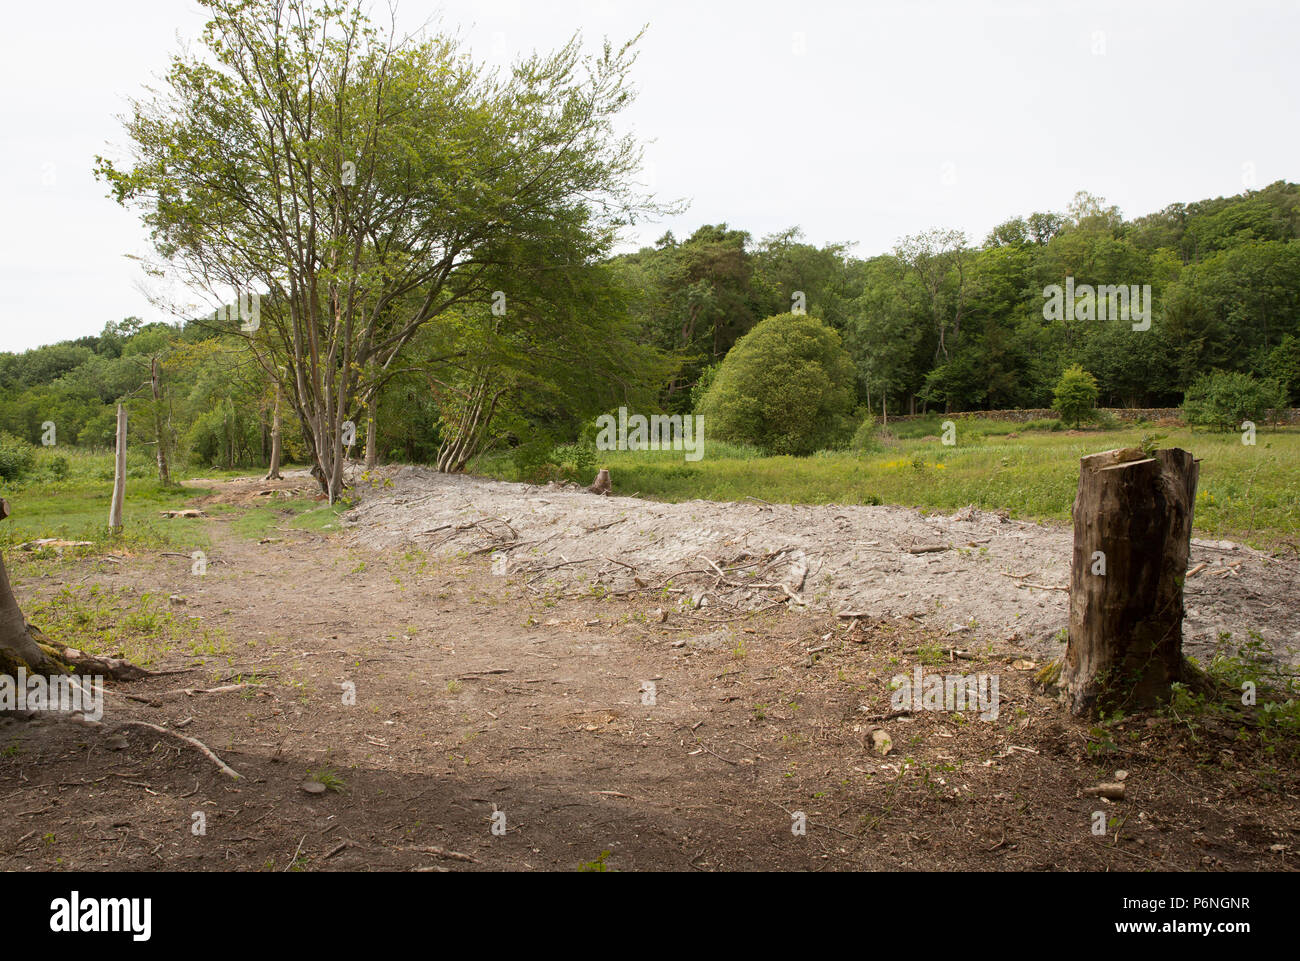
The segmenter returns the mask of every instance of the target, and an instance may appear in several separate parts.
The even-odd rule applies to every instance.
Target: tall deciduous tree
[[[489,301],[503,282],[505,296],[530,286],[546,270],[579,269],[607,256],[619,228],[655,206],[633,188],[641,152],[634,138],[615,135],[613,120],[634,96],[627,82],[635,41],[586,56],[576,37],[555,53],[524,58],[503,75],[475,63],[448,36],[406,38],[374,27],[355,0],[320,7],[305,0],[201,0],[213,16],[203,33],[204,55],[175,57],[159,95],[136,103],[126,126],[136,151],[130,170],[100,158],[98,168],[121,204],[139,204],[161,257],[189,283],[222,303],[230,290],[239,291],[239,322],[269,379],[283,378],[323,489],[333,501],[342,491],[345,429],[395,371],[402,351],[422,327],[460,304]],[[531,257],[518,260],[521,239]]]

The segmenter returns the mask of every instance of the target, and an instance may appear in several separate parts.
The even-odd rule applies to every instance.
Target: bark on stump
[[[1075,715],[1148,707],[1168,699],[1171,684],[1189,675],[1182,653],[1183,587],[1187,568],[1199,463],[1182,449],[1160,450],[1148,458],[1142,450],[1130,448],[1082,457],[1079,485],[1073,509],[1074,541],[1070,589],[1069,639],[1057,682],[1064,701]]]
[[[586,489],[590,492],[601,495],[609,495],[612,491],[612,486],[608,469],[602,468],[599,471],[592,485]]]

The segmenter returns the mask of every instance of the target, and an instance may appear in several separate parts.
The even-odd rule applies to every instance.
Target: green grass
[[[47,598],[27,605],[26,615],[29,621],[39,625],[47,638],[93,654],[121,656],[140,666],[149,667],[173,651],[182,647],[197,658],[228,653],[229,642],[221,632],[204,627],[201,619],[171,607],[167,593],[136,593],[129,589],[116,589],[90,585],[63,588]]]
[[[119,534],[110,535],[107,526],[113,482],[113,455],[95,454],[60,448],[60,455],[70,463],[67,477],[52,481],[47,475],[18,483],[0,482],[0,494],[9,502],[11,516],[0,525],[0,548],[32,540],[53,537],[94,542],[97,549],[202,548],[209,544],[205,534],[190,522],[166,520],[159,512],[185,506],[195,497],[207,492],[200,488],[159,485],[153,461],[141,453],[128,457],[123,529]]]
[[[339,513],[350,509],[351,504],[344,499],[331,506],[312,498],[290,498],[250,508],[228,504],[210,505],[207,509],[210,514],[234,514],[229,528],[238,535],[252,539],[280,536],[285,530],[303,530],[321,532],[337,530]]]
[[[942,417],[889,425],[900,435],[882,437],[882,449],[872,453],[824,452],[809,458],[734,456],[735,449],[706,440],[704,459],[689,464],[680,452],[601,452],[598,465],[610,468],[616,492],[673,502],[695,499],[738,501],[750,496],[777,503],[893,504],[948,511],[972,504],[984,510],[1006,509],[1019,518],[1067,523],[1077,486],[1080,456],[1110,449],[1140,445],[1150,436],[1159,447],[1182,447],[1202,459],[1194,526],[1198,536],[1227,537],[1264,547],[1297,541],[1300,519],[1300,428],[1261,429],[1255,446],[1242,445],[1239,433],[1219,434],[1180,428],[1128,427],[1071,434],[1052,430],[1028,430],[1020,423],[957,420],[957,445],[946,447],[938,439]],[[510,463],[497,459],[476,464],[480,471],[513,480]]]

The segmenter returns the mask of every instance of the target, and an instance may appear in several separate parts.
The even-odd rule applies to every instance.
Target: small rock
[[[169,596],[169,602],[174,606],[186,606],[188,602],[187,597],[177,594],[173,594]]]
[[[892,740],[888,734],[882,729],[875,729],[871,735],[873,748],[878,754],[883,756],[888,754],[892,748]]]
[[[1115,773],[1115,781],[1120,782],[1125,781],[1128,776],[1128,772],[1125,770],[1117,770]]]
[[[318,781],[309,779],[302,782],[300,786],[303,791],[310,794],[323,794],[327,790],[326,785]]]

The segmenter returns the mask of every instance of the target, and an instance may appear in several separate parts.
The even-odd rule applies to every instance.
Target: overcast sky
[[[888,251],[901,236],[933,226],[960,228],[975,242],[1010,215],[1064,208],[1077,189],[1101,195],[1129,216],[1300,176],[1300,70],[1296,66],[1300,2],[1137,2],[1104,3],[770,0],[400,0],[397,23],[408,30],[436,16],[484,59],[504,61],[521,51],[555,48],[579,28],[592,48],[605,36],[621,41],[648,23],[634,76],[641,94],[626,123],[647,141],[648,176],[660,196],[690,201],[685,215],[643,227],[627,246],[651,242],[669,228],[682,238],[700,224],[724,222],[760,237],[797,223],[811,242],[852,241],[859,257]],[[117,116],[204,22],[202,9],[188,0],[14,0],[5,5],[0,59],[0,350],[16,350],[100,331],[106,322],[133,315],[170,321],[142,293],[143,272],[128,256],[148,249],[136,214],[115,206],[91,172],[95,153],[121,154],[125,146]]]

